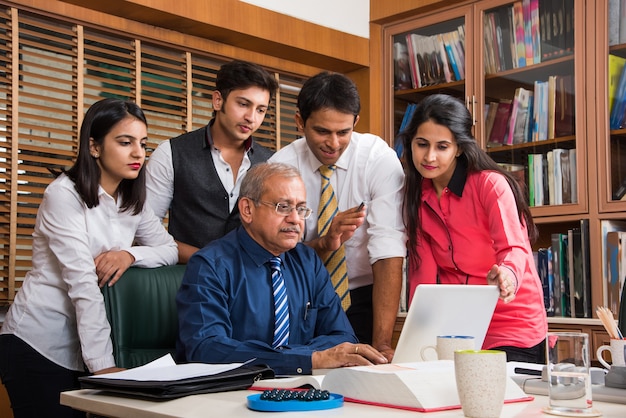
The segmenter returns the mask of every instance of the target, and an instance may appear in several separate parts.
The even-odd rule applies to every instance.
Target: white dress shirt
[[[345,244],[346,257],[350,290],[374,283],[371,264],[381,259],[406,256],[405,231],[402,216],[402,190],[404,179],[403,169],[395,152],[378,136],[353,132],[350,142],[336,164],[337,168],[331,178],[331,184],[336,194],[339,211],[344,211],[365,202],[367,209],[365,222]],[[320,163],[309,148],[305,138],[300,138],[273,155],[269,161],[288,163],[298,168],[305,184],[307,195],[307,205],[316,212],[319,206],[321,183],[319,169]],[[318,237],[317,216],[312,216],[306,220],[304,241],[308,241]]]
[[[169,209],[174,193],[174,173],[170,140],[165,140],[154,150],[149,159],[146,169],[149,175],[146,176],[147,199],[146,200],[159,218],[163,219]],[[211,153],[216,171],[224,188],[228,192],[229,198],[229,210],[232,212],[238,200],[241,183],[245,174],[251,166],[251,162],[249,158],[248,153],[244,153],[243,159],[235,180],[234,179],[231,166],[224,160],[219,149],[211,144]],[[198,175],[202,178],[202,173]]]
[[[100,187],[99,192],[99,205],[89,210],[75,189],[73,181],[63,174],[46,188],[43,199],[38,211],[33,237],[32,256],[32,270],[27,273],[25,280],[8,312],[0,333],[16,335],[45,357],[57,364],[68,369],[82,371],[84,363],[91,372],[115,366],[108,322],[95,268],[94,258],[103,252],[111,250],[126,250],[135,257],[134,267],[154,267],[176,263],[178,259],[177,246],[147,204],[139,215],[133,215],[131,211],[120,212],[121,198],[117,202]]]

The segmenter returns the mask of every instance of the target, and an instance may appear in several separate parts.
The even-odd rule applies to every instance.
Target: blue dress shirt
[[[272,348],[274,325],[274,307],[269,259],[273,256],[252,239],[242,226],[222,238],[212,242],[190,258],[177,298],[179,322],[178,356],[180,360],[190,362],[217,363],[243,362],[256,358],[255,363],[267,364],[279,375],[311,374],[312,368],[311,356],[313,352],[327,349],[344,342],[356,343],[357,339],[330,281],[326,268],[312,249],[300,243],[293,249],[280,255],[283,262],[283,274],[289,298],[290,330],[289,345],[276,349]]]

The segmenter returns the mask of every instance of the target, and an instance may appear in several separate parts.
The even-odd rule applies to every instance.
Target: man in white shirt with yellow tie
[[[403,169],[395,152],[378,136],[354,132],[354,128],[359,119],[360,99],[356,86],[350,79],[340,74],[323,72],[307,80],[301,90],[297,101],[296,125],[305,135],[276,153],[270,160],[295,165],[300,171],[306,187],[309,205],[317,212],[306,221],[304,242],[311,246],[325,262],[340,297],[347,293],[339,282],[345,275],[345,265],[349,284],[349,298],[341,299],[357,336],[361,342],[371,344],[390,360],[393,356],[392,336],[400,299],[403,260],[406,254],[405,233],[402,217],[402,189],[404,178]],[[338,210],[325,228],[323,214],[335,211],[335,204]]]

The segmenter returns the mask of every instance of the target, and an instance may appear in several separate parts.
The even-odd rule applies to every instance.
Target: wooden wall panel
[[[64,0],[63,1],[107,14],[172,30],[277,57],[346,73],[369,65],[368,39],[318,25],[255,6],[236,0],[211,0],[176,2],[167,0]]]

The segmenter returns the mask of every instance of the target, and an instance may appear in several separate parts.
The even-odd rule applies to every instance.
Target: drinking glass
[[[600,416],[599,412],[592,408],[592,397],[590,373],[589,338],[587,333],[567,332],[548,332],[546,346],[548,366],[549,398],[549,405],[544,411],[555,415],[572,416]]]

